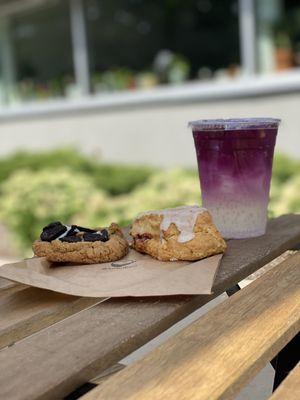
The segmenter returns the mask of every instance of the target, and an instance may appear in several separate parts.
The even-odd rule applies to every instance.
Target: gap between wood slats
[[[290,373],[287,377],[280,385],[269,399],[270,400],[299,400],[300,398],[300,362]]]

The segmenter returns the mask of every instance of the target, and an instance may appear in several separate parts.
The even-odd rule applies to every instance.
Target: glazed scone
[[[117,224],[111,224],[109,228],[96,230],[81,227],[74,225],[70,226],[62,224],[59,222],[54,222],[44,228],[39,240],[36,240],[33,244],[33,250],[35,255],[41,257],[45,257],[52,262],[69,262],[83,264],[88,264],[108,262],[119,260],[128,253],[129,247],[127,240],[125,239],[121,230]]]
[[[195,261],[213,255],[224,252],[226,248],[226,244],[213,222],[211,216],[207,210],[198,206],[184,206],[170,209],[155,211],[151,211],[141,214],[134,220],[130,233],[133,239],[132,247],[137,251],[148,254],[157,259],[164,261],[171,261],[180,260]]]

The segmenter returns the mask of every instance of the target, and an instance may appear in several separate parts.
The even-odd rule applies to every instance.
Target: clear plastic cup
[[[274,150],[278,128],[280,120],[272,118],[252,118],[248,119],[206,120],[193,121],[188,124],[192,128],[197,157],[203,206],[209,210],[217,227],[225,238],[245,238],[263,235],[266,231],[267,213]]]

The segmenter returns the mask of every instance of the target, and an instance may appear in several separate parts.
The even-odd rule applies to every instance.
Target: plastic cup
[[[277,133],[280,120],[272,118],[252,118],[248,119],[206,120],[193,121],[188,124],[192,128],[197,157],[203,206],[209,210],[217,227],[225,238],[246,238],[259,236],[265,234],[267,219],[267,210],[269,199],[269,193],[272,170],[273,156]]]

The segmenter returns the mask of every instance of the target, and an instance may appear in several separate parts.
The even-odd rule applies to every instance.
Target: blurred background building
[[[300,2],[295,0],[94,0],[0,0],[0,125],[1,139],[0,154],[5,154],[20,148],[37,149],[65,144],[75,144],[83,150],[106,161],[145,163],[166,166],[178,165],[195,166],[195,158],[191,136],[186,127],[188,120],[213,117],[266,116],[282,117],[283,121],[276,148],[300,158],[299,145],[300,120],[298,111],[300,104]]]

